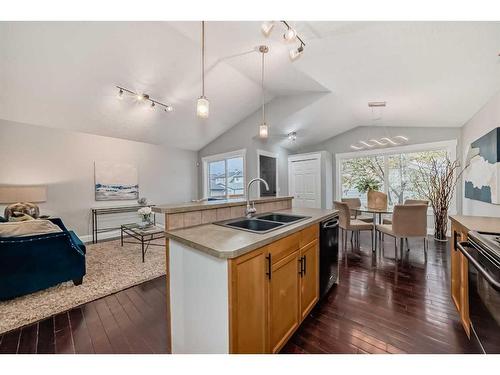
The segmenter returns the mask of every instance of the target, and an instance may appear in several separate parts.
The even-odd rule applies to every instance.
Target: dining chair
[[[371,208],[384,209],[387,207],[388,197],[386,193],[372,190],[369,190],[367,194],[367,202],[368,200],[367,206]]]
[[[398,253],[397,239],[400,239],[400,246],[401,260],[403,256],[404,239],[415,238],[424,238],[424,253],[425,261],[427,261],[427,204],[405,204],[394,206],[393,217],[393,224],[380,224],[376,226],[376,230],[384,235],[388,235],[394,237],[395,245],[395,260],[398,261],[397,251]],[[381,245],[382,255],[384,250],[384,242],[382,241]]]
[[[409,199],[407,199],[404,201],[404,205],[424,204],[428,206],[429,202],[428,200]],[[384,218],[383,220],[383,224],[392,224],[392,219]]]
[[[373,238],[373,230],[375,229],[372,223],[368,223],[361,221],[357,219],[352,219],[350,209],[348,204],[343,202],[335,201],[334,203],[335,207],[339,212],[339,226],[341,230],[341,237],[344,254],[347,262],[347,239],[348,231],[355,233],[356,243],[357,249],[360,250],[359,237],[359,233],[362,231],[370,231],[370,236],[372,240],[372,250],[374,249]],[[354,248],[352,245],[352,249]]]
[[[360,220],[366,222],[372,223],[373,221],[373,217],[366,215],[358,215],[358,213],[355,209],[361,207],[361,202],[360,198],[341,198],[342,203],[347,203],[351,211],[351,218]]]

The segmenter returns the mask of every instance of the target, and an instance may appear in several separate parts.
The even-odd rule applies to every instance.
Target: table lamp
[[[10,204],[5,209],[4,215],[7,221],[13,212],[22,212],[35,218],[39,218],[39,207],[33,203],[44,202],[47,200],[47,187],[40,185],[32,186],[22,185],[18,186],[14,185],[7,185],[1,186],[0,184],[0,203]]]

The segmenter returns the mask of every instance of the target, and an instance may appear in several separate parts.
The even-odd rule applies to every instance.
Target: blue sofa
[[[63,232],[23,237],[0,238],[0,300],[5,300],[42,290],[66,281],[72,280],[75,285],[80,285],[86,272],[85,257],[86,250],[84,245],[74,232],[68,231],[60,219],[48,219],[61,228]]]

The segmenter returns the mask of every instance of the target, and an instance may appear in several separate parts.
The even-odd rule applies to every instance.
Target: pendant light
[[[197,103],[197,116],[201,118],[209,118],[209,102],[205,95],[205,22],[203,21],[201,22],[202,32],[202,89],[202,95],[198,98]]]
[[[262,45],[258,48],[262,55],[262,69],[261,80],[262,102],[262,121],[260,125],[259,126],[259,137],[262,138],[268,138],[269,134],[269,127],[266,123],[265,118],[265,102],[264,79],[264,57],[265,55],[269,50],[268,46]]]

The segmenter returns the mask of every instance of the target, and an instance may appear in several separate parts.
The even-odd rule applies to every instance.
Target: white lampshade
[[[37,202],[45,202],[47,199],[47,186],[19,186],[9,185],[7,186],[0,186],[0,203],[7,203],[28,202],[32,203]]]
[[[262,138],[268,138],[269,132],[269,126],[265,123],[264,123],[259,126],[259,137]]]
[[[197,116],[201,118],[208,118],[209,116],[209,102],[207,98],[203,96],[197,100]]]

